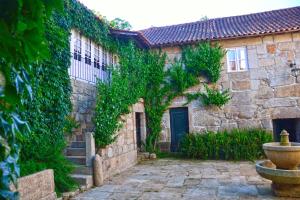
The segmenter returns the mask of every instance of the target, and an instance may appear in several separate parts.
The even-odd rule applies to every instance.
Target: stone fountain
[[[263,148],[266,155],[270,160],[265,161],[261,161],[256,164],[256,169],[257,173],[263,177],[272,181],[272,185],[271,186],[273,191],[276,196],[289,197],[300,197],[300,170],[298,167],[300,163],[300,143],[289,142],[289,135],[287,131],[283,130],[280,135],[281,137],[280,142],[276,142],[268,143],[263,144]]]

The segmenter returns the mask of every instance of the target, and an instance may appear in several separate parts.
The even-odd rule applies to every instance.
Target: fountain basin
[[[300,164],[300,143],[294,143],[292,142],[290,146],[281,146],[279,142],[274,142],[270,143],[267,143],[263,144],[263,148],[266,155],[272,162],[276,165],[277,169],[288,169],[292,170],[294,169],[298,169],[298,165]]]
[[[256,164],[256,170],[258,173],[260,175],[265,178],[277,183],[296,184],[300,184],[300,170],[292,170],[276,169],[276,167],[271,161],[267,160],[268,161],[261,161]]]
[[[273,191],[276,196],[289,197],[300,197],[300,170],[294,170],[276,169],[276,167],[271,161],[267,160],[268,161],[261,161],[256,163],[256,170],[258,174],[264,178],[265,178],[272,181],[272,186],[271,186]]]

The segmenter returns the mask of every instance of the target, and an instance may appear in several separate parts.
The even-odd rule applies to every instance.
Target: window
[[[233,48],[227,49],[227,62],[228,72],[234,72],[243,71],[247,71],[248,66],[246,52],[246,48],[242,47],[243,48]]]
[[[113,56],[110,52],[109,55],[109,64],[112,65],[114,64],[113,60]]]
[[[89,65],[91,65],[91,41],[90,39],[86,39],[85,46],[85,63]]]
[[[103,82],[108,83],[111,76],[111,72],[108,67],[109,65],[114,63],[114,58],[111,57],[115,54],[111,54],[99,45],[95,43],[90,39],[80,34],[80,32],[76,30],[71,30],[71,40],[70,49],[72,57],[71,58],[71,65],[68,70],[69,74],[72,78],[87,82],[93,84],[95,84],[99,79]]]
[[[74,53],[73,55],[75,60],[81,61],[81,36],[78,32],[76,35],[75,33],[75,38],[74,49]]]
[[[100,50],[98,46],[95,46],[94,49],[94,67],[100,69]]]
[[[102,50],[102,64],[103,70],[107,70],[106,69],[108,63],[107,62],[107,52],[104,50]]]

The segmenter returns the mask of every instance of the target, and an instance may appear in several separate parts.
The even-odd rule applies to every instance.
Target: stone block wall
[[[82,133],[91,132],[93,131],[95,127],[93,121],[92,121],[95,113],[96,97],[97,94],[96,85],[85,82],[79,80],[71,79],[72,93],[71,100],[73,108],[72,115],[71,113],[72,118],[74,118],[79,125],[79,128],[73,132],[73,138],[77,135],[81,135]]]
[[[104,178],[107,178],[115,174],[127,169],[132,166],[136,164],[137,160],[137,153],[136,130],[135,113],[141,113],[142,140],[145,140],[146,134],[144,103],[142,99],[130,108],[132,112],[122,117],[123,123],[124,121],[122,128],[118,131],[117,135],[118,135],[116,142],[115,142],[104,149],[100,149],[96,152],[102,157],[103,163],[103,170]],[[81,134],[83,140],[85,140],[84,133],[93,132],[95,127],[93,122],[93,118],[95,113],[96,99],[97,93],[96,86],[92,84],[85,82],[73,79],[71,81],[73,92],[71,98],[71,100],[73,107],[72,117],[77,121],[79,125],[78,129],[74,131],[69,141],[75,141]],[[90,145],[87,142],[86,145]]]
[[[54,174],[52,169],[48,169],[28,176],[23,177],[18,180],[18,191],[20,195],[20,200],[56,200],[55,186],[54,183]]]
[[[238,39],[223,40],[219,42],[223,48],[240,47],[246,47],[247,51],[249,69],[245,72],[227,72],[227,67],[226,56],[224,57],[221,78],[217,84],[220,89],[229,89],[232,98],[228,104],[221,108],[209,108],[205,107],[198,101],[194,101],[187,105],[189,113],[189,130],[192,132],[198,132],[206,130],[212,130],[214,131],[226,129],[252,127],[259,127],[272,130],[272,119],[285,118],[296,118],[300,117],[300,86],[299,81],[293,76],[289,65],[292,59],[300,67],[300,32],[293,33]],[[170,123],[170,118],[169,111],[166,111],[163,117],[162,125],[163,129],[161,136],[161,142],[171,142]],[[167,54],[170,60],[176,57],[180,57],[181,52],[179,47],[169,47],[163,49]],[[182,107],[186,100],[184,97],[177,97],[170,107]],[[192,93],[204,89],[201,84],[186,91]]]
[[[131,109],[132,112],[122,117],[122,119],[124,122],[122,128],[118,131],[117,136],[117,140],[112,144],[108,146],[104,149],[99,149],[98,154],[102,157],[103,163],[102,162],[104,179],[105,179],[123,171],[131,167],[137,163],[137,149],[135,121],[135,112],[141,113],[144,117],[144,107],[143,102],[141,99],[137,104],[133,105]],[[145,125],[142,128],[142,139],[145,138]],[[142,121],[146,120],[142,116]],[[144,124],[146,123],[141,123]]]
[[[118,131],[117,135],[118,135],[116,142],[115,142],[104,149],[100,149],[96,152],[102,157],[103,163],[103,170],[104,178],[107,178],[115,174],[127,169],[132,166],[136,164],[137,160],[137,153],[136,130],[135,113],[141,113],[142,140],[145,141],[146,133],[144,103],[142,99],[130,108],[132,112],[122,117],[123,123],[124,121],[122,128]],[[69,141],[75,141],[77,136],[82,135],[86,133],[94,131],[95,126],[92,120],[94,116],[95,112],[96,99],[97,93],[96,86],[92,84],[77,80],[71,78],[71,82],[73,91],[71,98],[71,100],[73,107],[72,117],[77,121],[79,125],[78,129],[74,131]],[[85,138],[83,135],[83,140]]]

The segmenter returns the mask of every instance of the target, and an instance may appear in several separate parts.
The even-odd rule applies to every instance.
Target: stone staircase
[[[67,148],[65,152],[66,156],[71,162],[75,164],[75,169],[72,175],[73,178],[77,181],[79,185],[87,188],[91,188],[93,185],[93,179],[92,172],[93,174],[92,168],[91,166],[87,166],[86,157],[86,144],[84,135],[77,135],[74,141],[72,141],[70,145]]]

